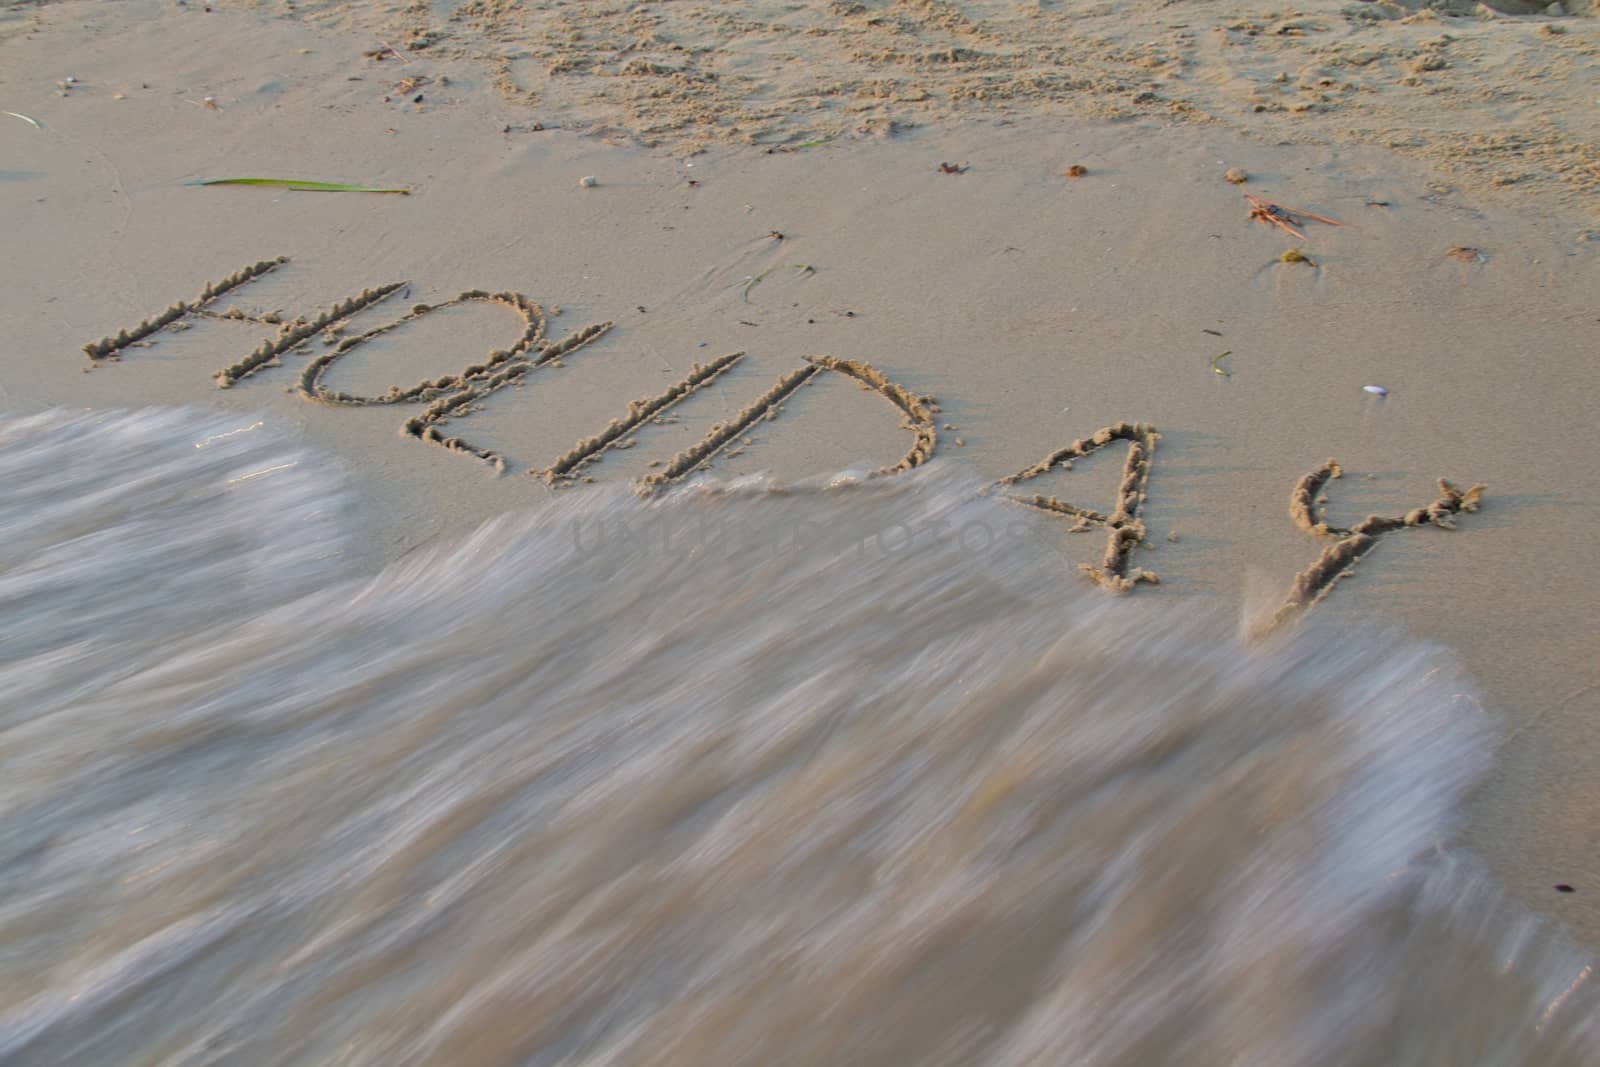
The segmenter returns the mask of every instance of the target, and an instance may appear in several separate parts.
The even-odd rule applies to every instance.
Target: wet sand
[[[1028,509],[1067,570],[1107,567],[1107,530],[1122,507],[1121,577],[1148,572],[1129,598],[1220,604],[1251,623],[1278,610],[1329,544],[1290,515],[1295,487],[1330,456],[1343,468],[1315,513],[1338,532],[1440,500],[1438,479],[1485,488],[1478,510],[1387,532],[1312,610],[1353,629],[1393,623],[1459,653],[1507,737],[1462,839],[1524,903],[1600,943],[1600,884],[1591,814],[1600,803],[1594,634],[1600,618],[1600,447],[1591,436],[1600,334],[1594,81],[1600,22],[1586,16],[1460,17],[1367,4],[1271,20],[1249,9],[1074,12],[1052,4],[812,4],[783,17],[759,3],[736,25],[723,4],[602,11],[586,29],[504,3],[396,14],[375,5],[32,4],[0,15],[0,107],[38,122],[0,116],[0,208],[9,229],[0,276],[0,402],[9,412],[188,404],[267,420],[344,459],[368,503],[363,551],[376,564],[501,513],[602,484],[771,471],[784,479],[933,458],[996,482],[1120,422],[1160,433],[1135,501],[1125,499],[1125,444],[1050,465],[1024,489],[1078,510]],[[186,185],[193,179],[264,175],[403,186],[406,197]],[[847,374],[811,370],[822,357],[871,368],[926,411],[923,418]],[[1250,215],[1244,192],[1342,225],[1303,220],[1304,240]]]

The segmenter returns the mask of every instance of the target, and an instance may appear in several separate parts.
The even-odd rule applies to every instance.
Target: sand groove
[[[536,347],[537,357],[530,359],[523,355],[516,355],[484,369],[488,373],[471,376],[463,374],[459,389],[432,401],[422,413],[406,420],[402,425],[401,433],[477,458],[500,472],[505,468],[505,458],[494,450],[474,445],[457,436],[446,436],[438,427],[452,418],[461,418],[482,409],[482,401],[505,387],[520,384],[522,378],[535,369],[548,366],[560,366],[560,358],[584,347],[610,330],[614,324],[609,321],[590,325],[557,342]]]
[[[310,319],[299,319],[281,326],[277,337],[263,342],[247,356],[213,375],[219,388],[228,388],[265,366],[274,365],[280,356],[318,333],[366,308],[381,302],[405,286],[406,282],[396,282],[370,289],[335,304]]]
[[[914,437],[912,448],[893,466],[881,469],[878,474],[892,474],[912,469],[931,459],[937,444],[937,431],[931,415],[939,410],[934,398],[915,396],[867,363],[816,355],[808,360],[813,364],[854,378],[882,395],[902,411],[907,418],[903,426],[912,432]]]
[[[1342,477],[1343,471],[1337,461],[1331,458],[1321,466],[1302,477],[1291,492],[1289,512],[1292,521],[1301,529],[1315,535],[1343,535],[1349,532],[1330,527],[1318,512],[1317,495],[1328,480]]]
[[[333,351],[316,357],[303,370],[298,388],[303,397],[337,405],[361,406],[405,403],[431,399],[461,389],[469,382],[486,378],[505,363],[523,355],[540,343],[545,327],[545,318],[539,305],[522,294],[508,291],[492,294],[482,290],[470,290],[438,305],[416,304],[407,315],[355,337],[342,340]],[[490,350],[484,363],[469,365],[460,374],[432,380],[425,379],[407,390],[394,386],[379,396],[362,396],[326,389],[321,384],[322,375],[340,358],[361,345],[417,320],[433,311],[477,301],[485,302],[513,309],[524,321],[524,332],[510,348]]]
[[[824,370],[837,372],[851,377],[885,397],[906,416],[903,425],[915,435],[912,447],[896,464],[874,471],[872,476],[883,476],[909,470],[927,461],[934,452],[937,436],[932,414],[938,410],[933,398],[915,396],[867,363],[822,355],[807,358],[806,365],[781,377],[773,386],[729,421],[714,423],[704,438],[695,445],[673,456],[662,470],[645,477],[639,484],[642,491],[651,492],[682,477],[699,466],[763,418],[775,418],[783,400]]]
[[[1374,548],[1382,535],[1397,530],[1430,525],[1444,530],[1455,530],[1455,515],[1477,511],[1486,486],[1476,484],[1465,490],[1442,478],[1438,480],[1439,496],[1430,504],[1412,509],[1397,517],[1371,515],[1348,529],[1331,526],[1315,512],[1317,492],[1328,480],[1343,476],[1338,462],[1331,459],[1299,480],[1291,492],[1288,514],[1298,527],[1315,535],[1338,538],[1309,566],[1296,576],[1287,595],[1264,629],[1269,631],[1314,606],[1330,593],[1337,582],[1351,574],[1356,563]]]
[[[1075,518],[1074,533],[1100,527],[1108,530],[1107,549],[1100,568],[1084,563],[1079,568],[1097,584],[1118,593],[1127,592],[1140,582],[1159,584],[1159,578],[1151,571],[1131,567],[1132,552],[1145,540],[1147,531],[1140,514],[1147,497],[1147,486],[1158,435],[1153,424],[1118,422],[1057,450],[1035,464],[1000,480],[999,485],[1014,485],[1042,475],[1061,465],[1070,470],[1070,460],[1090,455],[1114,441],[1127,441],[1128,448],[1116,504],[1109,516],[1044,494],[1007,497],[1014,501],[1039,510]]]
[[[706,365],[692,363],[690,375],[656,396],[643,398],[629,403],[627,416],[623,419],[612,419],[599,435],[584,438],[543,471],[528,471],[532,475],[541,477],[549,484],[570,484],[570,472],[593,459],[606,449],[622,442],[626,435],[644,423],[681,402],[700,388],[714,380],[744,357],[743,351],[722,356]]]
[[[762,418],[775,416],[778,404],[821,372],[822,367],[813,362],[782,376],[772,387],[726,422],[715,422],[701,441],[673,456],[662,470],[640,479],[639,486],[643,492],[652,492],[682,477],[700,465]]]
[[[192,314],[199,313],[222,295],[272,271],[289,261],[288,257],[280,256],[273,259],[259,261],[243,268],[215,283],[206,283],[199,295],[192,301],[177,301],[155,316],[142,321],[135,327],[84,345],[83,350],[90,360],[95,362],[119,359],[123,349]]]
[[[588,344],[610,330],[614,324],[609,321],[589,325],[578,332],[550,345],[542,351],[536,362],[541,364],[553,361]]]

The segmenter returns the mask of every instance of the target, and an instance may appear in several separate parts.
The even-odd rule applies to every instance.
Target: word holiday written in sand
[[[179,301],[132,328],[83,346],[92,365],[118,361],[129,348],[152,345],[151,337],[165,330],[189,329],[194,319],[229,319],[275,326],[277,334],[213,376],[222,389],[280,363],[287,353],[309,354],[311,341],[320,334],[328,350],[308,360],[299,377],[298,392],[305,399],[336,406],[424,404],[423,410],[403,422],[402,433],[471,457],[503,472],[506,458],[444,429],[482,410],[487,397],[553,368],[610,331],[612,322],[594,323],[556,342],[545,339],[546,315],[538,304],[519,293],[470,290],[438,305],[418,304],[390,322],[354,336],[340,337],[351,317],[408,290],[405,281],[365,289],[312,314],[286,321],[277,314],[249,315],[231,307],[225,314],[214,310],[219,298],[277,270],[288,258],[259,261],[204,287],[194,300]],[[328,389],[322,377],[343,356],[438,309],[476,302],[503,306],[521,317],[522,330],[508,348],[495,349],[457,373],[365,397]],[[1105,529],[1108,543],[1101,565],[1080,567],[1098,586],[1127,593],[1141,583],[1159,584],[1157,575],[1132,563],[1134,551],[1148,546],[1143,513],[1159,433],[1148,423],[1117,422],[1050,453],[1035,464],[1000,479],[996,487],[1005,490],[1072,464],[1120,441],[1127,446],[1122,477],[1112,508],[1104,512],[1042,494],[1005,495],[1005,499],[1072,523],[1069,532]],[[865,362],[815,355],[785,374],[732,418],[714,423],[702,440],[664,461],[638,484],[642,491],[655,491],[679,481],[740,441],[761,421],[778,418],[784,400],[825,373],[843,374],[883,397],[898,411],[913,443],[900,460],[873,473],[880,477],[910,470],[932,458],[938,443],[935,398],[912,393]],[[1427,526],[1451,531],[1456,515],[1477,510],[1485,487],[1459,488],[1441,478],[1438,499],[1393,517],[1372,515],[1349,529],[1330,526],[1320,515],[1324,485],[1344,472],[1332,459],[1298,480],[1290,494],[1289,517],[1303,531],[1335,541],[1295,581],[1266,628],[1275,628],[1319,603],[1387,533]],[[673,407],[716,380],[745,356],[739,351],[690,368],[689,374],[663,391],[631,401],[623,414],[542,468],[527,471],[556,489],[573,485],[607,450],[633,448],[637,429],[664,421]]]

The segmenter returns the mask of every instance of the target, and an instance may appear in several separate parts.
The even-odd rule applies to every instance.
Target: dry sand
[[[1600,19],[1385,4],[1086,6],[1042,3],[214,3],[14,5],[0,14],[0,107],[39,122],[1,115],[0,405],[9,410],[190,403],[273,418],[347,460],[371,501],[371,558],[381,561],[503,510],[599,481],[646,478],[818,354],[866,362],[917,396],[937,397],[935,457],[999,480],[1115,422],[1151,423],[1161,435],[1140,513],[1147,541],[1129,562],[1160,577],[1128,595],[1270,611],[1329,543],[1290,521],[1290,491],[1332,455],[1346,474],[1322,488],[1333,527],[1430,505],[1440,476],[1489,490],[1453,533],[1429,525],[1392,532],[1316,610],[1360,626],[1387,620],[1458,650],[1508,727],[1498,773],[1477,799],[1466,841],[1525,902],[1600,943],[1600,681],[1593,656],[1600,601],[1600,445],[1592,434],[1600,385]],[[419,404],[327,405],[295,392],[324,335],[254,365],[244,358],[286,322],[394,282],[404,287],[328,332],[334,343],[470,291],[521,293],[544,308],[552,341],[609,321],[609,331],[493,392],[439,429],[503,460],[499,477],[471,452],[434,447],[399,432]],[[820,372],[714,457],[712,472],[805,476],[860,461],[892,467],[916,444],[891,402],[841,375]],[[324,389],[370,398],[484,365],[483,386],[532,321],[509,303],[472,297],[371,337],[322,370]],[[285,262],[209,306],[235,320],[193,316],[94,366],[82,351],[257,261]],[[1110,514],[1126,449],[1120,445],[1029,482],[1030,491]],[[264,175],[408,186],[406,197],[186,186],[192,178]],[[1103,561],[1105,534],[1067,535],[1073,515],[1039,515],[1068,568]],[[1305,224],[1305,242],[1247,215],[1246,192],[1342,222]],[[615,420],[629,430],[570,478],[530,479]],[[667,395],[701,363],[745,352],[670,408],[634,420],[628,403]],[[213,375],[243,361],[252,372],[220,391]]]

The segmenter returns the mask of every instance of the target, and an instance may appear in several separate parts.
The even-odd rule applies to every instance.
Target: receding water
[[[787,493],[753,483],[641,501],[624,492],[574,491],[367,576],[354,572],[352,501],[335,468],[248,421],[189,411],[0,419],[0,1062],[10,1064],[877,1065],[1592,1065],[1600,1061],[1593,970],[1448,849],[1455,811],[1492,754],[1489,717],[1448,655],[1395,638],[1318,629],[1246,647],[1234,625],[1158,595],[1112,600],[1093,592],[1015,525],[1013,511],[945,471]]]

